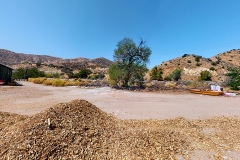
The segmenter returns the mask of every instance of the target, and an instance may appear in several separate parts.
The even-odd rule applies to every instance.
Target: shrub
[[[191,60],[188,60],[187,63],[191,63]]]
[[[47,85],[52,85],[53,79],[48,79],[44,80],[42,84]]]
[[[196,62],[200,62],[200,58],[202,58],[200,56],[196,56],[195,59]]]
[[[171,81],[171,78],[168,76],[163,79],[166,81]]]
[[[46,78],[34,78],[33,81],[33,83],[38,84],[42,84],[45,79],[46,81]]]
[[[183,58],[188,56],[188,54],[185,54],[182,56]]]
[[[179,81],[177,80],[181,79],[181,70],[179,69],[175,69],[171,74],[164,78],[166,79],[163,80],[172,80],[172,79],[176,81]]]
[[[99,77],[98,76],[97,74],[93,74],[89,76],[89,79],[91,80],[95,80]]]
[[[90,76],[91,72],[89,69],[82,69],[78,72],[80,73],[75,74],[74,77],[75,78],[87,78],[89,74]]]
[[[66,81],[65,86],[76,86],[80,85],[81,82],[79,81]]]
[[[218,64],[216,62],[212,62],[211,65],[216,66]]]
[[[210,70],[213,71],[216,69],[214,67],[210,67]]]
[[[212,76],[210,72],[206,70],[205,70],[201,72],[200,73],[200,80],[203,81],[211,81]]]
[[[65,86],[66,81],[64,80],[59,79],[55,79],[54,81],[53,79],[52,86],[58,87],[62,87]]]
[[[196,63],[196,66],[201,66],[201,63]]]
[[[240,88],[239,89],[240,85],[240,67],[236,68],[229,68],[228,71],[230,71],[226,74],[224,74],[230,78],[230,81],[228,85],[230,86],[232,90],[239,90]]]
[[[151,71],[150,74],[150,79],[153,80],[163,80],[162,76],[163,72],[163,70],[162,69],[157,67],[156,65]]]

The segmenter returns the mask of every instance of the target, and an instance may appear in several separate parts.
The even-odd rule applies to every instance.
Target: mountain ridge
[[[80,57],[71,59],[64,59],[59,57],[55,57],[47,55],[36,55],[32,54],[18,53],[8,50],[4,49],[0,49],[0,62],[6,65],[12,66],[14,65],[15,66],[19,64],[28,63],[40,63],[48,65],[60,66],[64,66],[68,65],[72,63],[78,64],[82,67],[83,65],[84,67],[91,66],[106,68],[110,66],[111,63],[113,62],[103,57],[102,57],[91,59],[84,58]]]

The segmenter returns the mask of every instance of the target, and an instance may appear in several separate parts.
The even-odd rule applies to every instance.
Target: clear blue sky
[[[148,67],[150,68],[163,62],[186,54],[196,54],[208,58],[227,50],[240,48],[240,0],[0,0],[0,48],[9,50],[20,53],[57,56],[63,58],[75,58],[80,57],[91,58],[104,57],[113,61],[113,55],[117,42],[121,40],[125,37],[131,38],[137,43],[141,38],[147,41],[147,45],[152,49],[152,53]]]

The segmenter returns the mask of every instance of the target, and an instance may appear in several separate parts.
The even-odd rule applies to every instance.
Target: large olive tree
[[[117,47],[114,51],[114,61],[115,63],[110,66],[109,71],[109,79],[116,82],[116,84],[124,86],[131,86],[134,84],[141,85],[143,81],[143,77],[145,74],[147,70],[146,65],[148,61],[149,63],[149,58],[152,52],[150,48],[146,46],[146,42],[141,39],[137,46],[132,39],[128,38],[123,39],[117,43]]]

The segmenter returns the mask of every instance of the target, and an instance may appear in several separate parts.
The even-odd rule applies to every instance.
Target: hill
[[[240,49],[235,49],[221,53],[218,54],[210,58],[205,58],[199,55],[189,54],[185,54],[181,57],[178,57],[165,62],[161,63],[158,67],[163,69],[163,77],[165,77],[172,73],[175,69],[182,69],[182,80],[197,80],[200,75],[200,72],[204,70],[208,70],[213,76],[212,80],[215,81],[224,81],[226,77],[224,75],[229,67],[236,67],[240,66]]]
[[[4,49],[0,49],[0,62],[4,64],[8,65],[15,69],[20,68],[26,68],[38,66],[38,70],[44,71],[48,73],[61,73],[78,72],[80,69],[85,68],[89,68],[93,70],[97,69],[98,68],[108,68],[112,63],[113,62],[105,58],[101,57],[93,59],[82,58],[82,57],[71,59],[65,59],[57,57],[54,57],[46,55],[37,55],[31,54],[15,53],[15,52]]]

